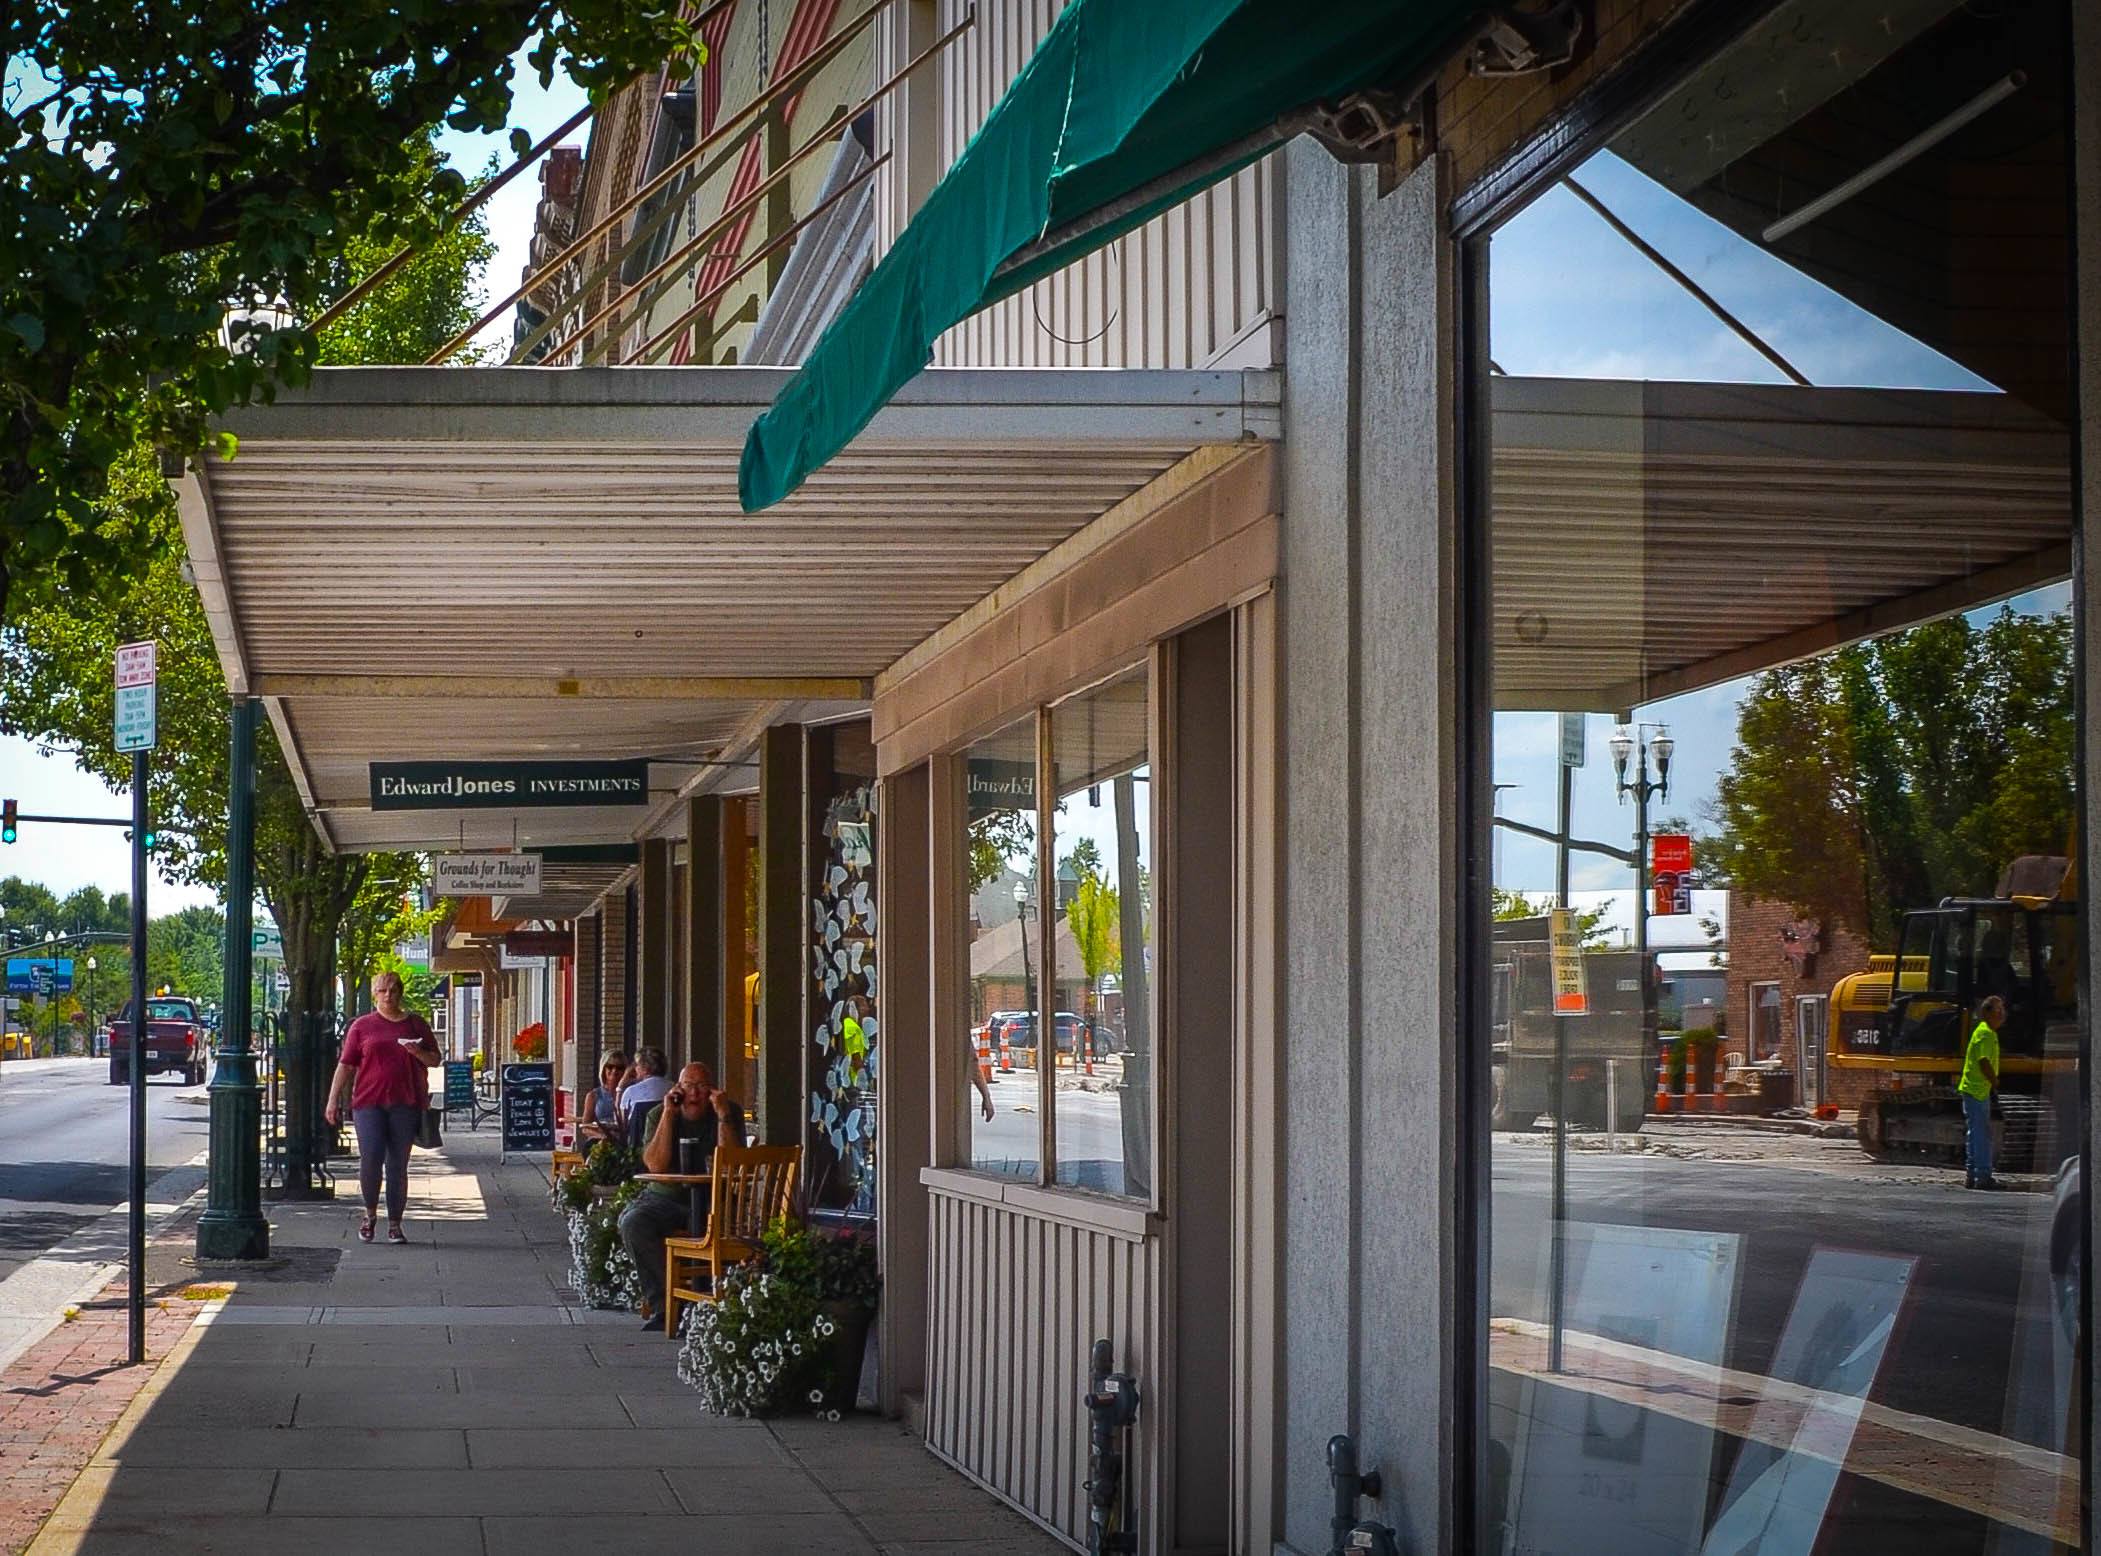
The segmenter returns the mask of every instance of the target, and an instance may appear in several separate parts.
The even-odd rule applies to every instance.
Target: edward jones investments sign
[[[371,809],[378,811],[485,808],[640,806],[649,800],[648,769],[646,760],[576,761],[375,763],[370,765]]]

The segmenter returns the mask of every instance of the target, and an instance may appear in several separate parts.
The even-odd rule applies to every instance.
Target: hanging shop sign
[[[973,759],[966,763],[966,803],[968,819],[974,821],[1000,811],[1034,811],[1036,807],[1036,769],[1033,763],[992,759]]]
[[[650,799],[647,760],[614,760],[372,763],[369,768],[371,809],[378,811],[483,808],[517,808],[643,806]]]
[[[551,957],[574,956],[574,936],[571,930],[515,930],[504,934],[503,949],[508,956],[515,958],[540,959]]]
[[[1588,1015],[1590,1010],[1580,936],[1572,910],[1557,907],[1549,912],[1549,922],[1554,1014],[1558,1017],[1578,1017]]]
[[[434,856],[431,889],[438,897],[487,896],[539,896],[542,878],[542,856],[536,853],[506,854],[455,854]]]

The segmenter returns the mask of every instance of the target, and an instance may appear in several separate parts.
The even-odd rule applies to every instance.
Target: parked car
[[[1060,1011],[1055,1016],[1056,1049],[1060,1054],[1073,1055],[1085,1032],[1093,1032],[1093,1053],[1097,1058],[1120,1052],[1120,1040],[1113,1030],[1098,1023],[1091,1023],[1076,1013]],[[1029,1012],[1013,1012],[1009,1022],[1001,1028],[998,1039],[1013,1047],[1029,1048],[1035,1046],[1035,1016]]]
[[[196,1002],[186,997],[164,996],[146,1001],[147,1019],[143,1066],[146,1077],[171,1071],[181,1074],[186,1085],[202,1085],[206,1079],[212,1037]],[[109,1084],[126,1086],[130,1078],[131,1007],[128,1002],[120,1014],[109,1023],[107,1049],[110,1062]]]

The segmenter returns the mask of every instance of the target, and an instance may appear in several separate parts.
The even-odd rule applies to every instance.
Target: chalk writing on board
[[[453,1060],[445,1063],[445,1106],[447,1110],[470,1109],[475,1105],[473,1060]]]
[[[552,1151],[555,1141],[553,1098],[553,1065],[546,1063],[508,1063],[502,1070],[501,1127],[503,1151]]]

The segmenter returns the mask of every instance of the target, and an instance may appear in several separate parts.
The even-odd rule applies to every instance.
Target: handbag
[[[440,1123],[441,1110],[427,1106],[422,1113],[415,1141],[416,1146],[423,1149],[436,1149],[443,1145]]]

